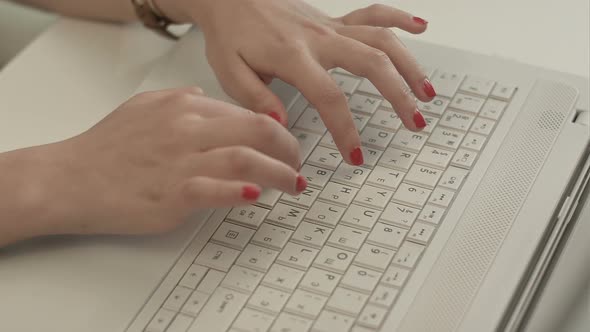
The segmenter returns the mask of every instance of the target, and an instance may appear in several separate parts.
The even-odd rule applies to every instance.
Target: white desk
[[[122,26],[106,25],[62,19],[49,29],[0,73],[0,152],[63,139],[76,134],[94,124],[130,96],[150,68],[153,62],[174,44],[163,40],[137,26]],[[430,21],[429,31],[419,38],[424,40],[515,60],[588,77],[589,73],[589,4],[587,0],[491,0],[487,1],[467,0],[402,0],[381,2],[394,4]],[[355,8],[371,4],[369,0],[317,0],[309,2],[334,15],[340,15]]]

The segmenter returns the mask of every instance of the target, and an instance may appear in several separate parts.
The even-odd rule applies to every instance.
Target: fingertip
[[[241,195],[242,199],[246,201],[253,202],[257,201],[260,196],[262,191],[260,187],[257,185],[248,184],[243,186],[242,189]]]

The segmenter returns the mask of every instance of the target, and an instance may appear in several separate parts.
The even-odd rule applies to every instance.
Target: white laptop
[[[85,260],[75,255],[73,273],[67,280],[50,280],[38,298],[54,297],[57,304],[72,312],[71,320],[52,321],[49,313],[31,311],[31,321],[39,320],[39,331],[93,331],[203,332],[390,331],[516,331],[522,328],[536,299],[537,291],[567,225],[576,222],[575,211],[589,176],[588,80],[582,78],[458,50],[409,40],[405,42],[427,71],[439,95],[430,103],[418,103],[429,124],[423,133],[411,133],[402,127],[391,107],[368,81],[337,69],[331,73],[349,97],[351,111],[361,133],[366,164],[358,168],[342,163],[326,129],[317,125],[317,114],[295,89],[277,81],[271,86],[289,108],[289,130],[299,139],[305,163],[302,169],[310,187],[298,198],[267,189],[257,205],[198,212],[183,228],[168,235],[136,238],[97,238],[88,246],[72,240],[66,245],[50,241],[46,245],[66,257],[75,251],[86,253]],[[139,90],[198,85],[211,97],[229,101],[205,60],[203,35],[194,29],[158,64]],[[106,271],[95,268],[95,261],[108,259],[114,268]],[[60,298],[61,290],[55,284],[68,285],[68,297]]]

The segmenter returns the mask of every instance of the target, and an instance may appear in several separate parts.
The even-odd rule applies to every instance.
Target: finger
[[[185,208],[190,210],[197,209],[227,207],[237,205],[251,204],[257,201],[261,193],[261,188],[257,185],[249,182],[224,180],[199,176],[188,179],[178,187],[177,196],[181,205]]]
[[[294,169],[288,165],[251,148],[240,146],[234,146],[215,149],[198,155],[193,160],[189,160],[186,166],[188,171],[209,177],[228,180],[237,180],[255,183],[264,188],[272,188],[295,195],[302,191],[306,188],[306,180]]]
[[[246,108],[250,109],[258,113],[264,113],[269,115],[282,124],[286,126],[287,122],[287,113],[285,108],[281,101],[268,87],[266,82],[270,83],[271,79],[266,75],[260,76],[252,70],[244,60],[238,56],[230,57],[225,61],[216,61],[212,64],[219,80],[225,92]]]
[[[259,151],[275,159],[282,161],[294,169],[298,169],[300,162],[299,146],[297,140],[283,127],[278,123],[266,115],[258,114],[254,116],[244,117],[228,117],[212,119],[207,121],[201,121],[195,126],[194,131],[200,141],[196,142],[200,151],[207,151],[219,148],[233,146],[246,146]]]
[[[422,115],[418,112],[415,101],[409,90],[404,83],[403,80],[386,53],[382,51],[371,47],[356,40],[343,36],[339,36],[330,40],[324,49],[327,54],[322,54],[322,59],[329,59],[330,63],[324,65],[334,67],[341,67],[356,75],[365,77],[371,81],[384,98],[390,101],[406,128],[415,131],[421,130],[425,125]]]
[[[326,127],[330,132],[344,160],[350,164],[359,165],[363,164],[363,160],[362,153],[360,149],[360,138],[356,128],[352,119],[345,96],[336,83],[321,65],[315,60],[308,56],[304,56],[297,60],[290,66],[282,68],[278,76],[285,81],[298,88],[304,96],[319,112]]]
[[[384,51],[408,84],[418,99],[425,102],[432,100],[436,93],[432,85],[416,60],[412,54],[390,29],[365,26],[344,26],[337,29],[337,32],[342,35],[359,41],[371,47]]]
[[[428,22],[421,18],[412,15],[404,11],[382,4],[375,4],[365,8],[356,10],[338,19],[337,20],[346,25],[364,25],[382,27],[392,27],[399,28],[408,32],[416,34],[424,32],[427,28]]]
[[[180,95],[175,99],[170,100],[172,103],[176,103],[180,101],[182,104],[181,109],[188,112],[194,112],[200,116],[206,118],[234,117],[253,116],[257,114],[252,111],[235,105],[210,98],[189,95],[185,96]],[[174,107],[179,107],[175,105]]]

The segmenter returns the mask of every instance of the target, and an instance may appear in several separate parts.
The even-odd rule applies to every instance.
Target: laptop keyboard
[[[415,133],[404,129],[399,118],[370,82],[338,69],[331,74],[348,97],[353,118],[361,136],[365,161],[363,167],[345,164],[318,113],[300,95],[289,111],[289,129],[300,143],[302,160],[306,161],[301,170],[310,185],[300,196],[294,196],[266,189],[257,204],[233,208],[197,255],[191,258],[192,264],[145,328],[147,332],[225,331],[244,332],[348,331],[363,332],[375,331],[380,328],[435,234],[454,198],[472,169],[516,90],[515,87],[480,78],[438,70],[426,70],[439,95],[428,103],[417,102],[428,125],[423,132]]]

